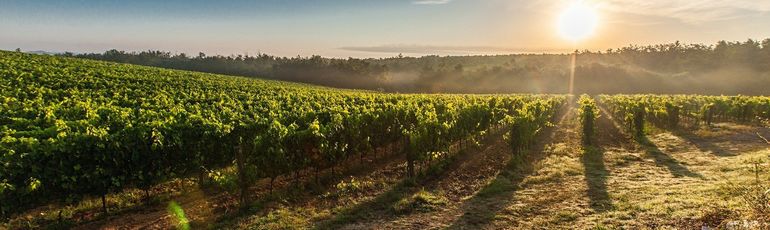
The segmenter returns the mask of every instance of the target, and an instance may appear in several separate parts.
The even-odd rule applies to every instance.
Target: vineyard
[[[577,99],[562,95],[510,94],[396,94],[328,88],[309,85],[70,58],[0,51],[0,219],[17,221],[42,206],[75,207],[87,201],[100,200],[100,211],[107,217],[111,206],[108,196],[138,189],[149,201],[150,190],[176,180],[190,180],[203,187],[214,177],[225,177],[224,172],[232,172],[233,195],[244,212],[254,208],[252,188],[260,185],[273,194],[276,181],[290,181],[299,186],[302,177],[315,184],[324,184],[318,177],[343,175],[351,163],[374,170],[386,164],[373,159],[395,159],[395,172],[382,173],[381,184],[395,181],[416,185],[406,189],[393,184],[394,191],[415,195],[401,199],[373,198],[375,207],[390,211],[359,209],[326,211],[323,218],[312,218],[298,228],[309,228],[311,221],[323,222],[322,228],[344,227],[345,218],[333,219],[327,215],[357,215],[365,223],[378,215],[393,219],[408,218],[417,201],[452,206],[447,213],[460,228],[493,224],[501,220],[488,218],[496,212],[519,215],[508,219],[526,220],[530,212],[498,206],[519,195],[524,202],[588,192],[591,210],[581,213],[589,216],[613,207],[606,177],[610,174],[626,172],[607,169],[606,160],[635,159],[638,147],[630,147],[625,135],[636,138],[657,166],[644,165],[650,162],[641,160],[616,164],[639,167],[638,173],[658,170],[664,164],[676,179],[684,175],[701,175],[677,164],[681,161],[667,155],[655,143],[689,138],[693,133],[726,128],[725,124],[752,132],[738,141],[750,140],[753,151],[757,145],[754,133],[762,139],[770,116],[770,97],[750,96],[646,95],[582,95]],[[332,180],[330,186],[347,192],[376,183]],[[526,196],[515,193],[520,189],[530,194],[543,194],[539,184],[566,191],[552,196]],[[446,171],[428,178],[430,166],[455,163]],[[426,191],[425,187],[449,190],[450,198],[435,198],[443,193]],[[438,179],[443,175],[455,175],[456,184],[445,185]],[[266,208],[266,217],[290,212]],[[605,158],[605,152],[627,154],[623,157]],[[63,218],[60,208],[57,218],[41,224],[53,224]],[[325,199],[345,199],[345,195],[331,196],[324,195]],[[698,151],[717,146],[700,144]],[[464,210],[468,204],[482,208]],[[18,228],[35,228],[40,226],[29,224]],[[553,212],[565,215],[558,205]],[[665,136],[669,131],[683,138]],[[480,210],[480,217],[467,214]],[[400,228],[398,225],[373,228]],[[703,139],[687,139],[697,144]],[[505,145],[495,145],[497,138]],[[520,223],[523,228],[534,226]]]
[[[727,96],[661,95],[600,95],[599,100],[623,123],[627,130],[637,136],[644,135],[645,122],[649,122],[657,127],[665,129],[676,129],[683,125],[692,128],[697,128],[700,124],[709,126],[717,122],[748,122],[759,123],[770,118],[770,98],[754,96]]]
[[[321,169],[332,168],[350,158],[359,157],[396,142],[407,155],[409,176],[415,176],[414,165],[439,158],[457,141],[477,138],[491,128],[509,127],[511,144],[525,147],[540,128],[546,124],[565,98],[556,96],[493,95],[403,95],[330,89],[303,85],[91,61],[2,52],[0,58],[2,105],[0,112],[0,130],[2,134],[0,184],[0,209],[5,216],[32,204],[55,201],[71,203],[88,196],[102,196],[128,188],[146,189],[173,178],[203,175],[207,170],[235,166],[238,173],[238,184],[243,194],[255,179],[288,176],[308,168]]]

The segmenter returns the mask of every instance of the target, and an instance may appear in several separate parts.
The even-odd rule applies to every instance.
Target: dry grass
[[[737,127],[724,124],[716,127],[713,133],[702,133],[710,131],[699,131],[686,139],[668,132],[662,132],[649,136],[649,145],[636,148],[606,148],[603,152],[602,163],[605,168],[597,167],[597,162],[586,162],[581,165],[586,169],[575,176],[575,165],[581,166],[579,155],[553,153],[543,160],[537,172],[524,179],[520,189],[511,199],[515,201],[497,216],[497,221],[487,227],[538,228],[567,228],[588,229],[596,227],[605,228],[699,228],[703,225],[723,227],[730,223],[746,220],[750,221],[767,222],[766,216],[756,214],[756,203],[761,204],[766,196],[754,196],[747,198],[746,185],[754,184],[756,180],[752,162],[761,159],[770,160],[770,147],[755,139],[745,138],[747,133],[757,132],[757,128]],[[765,170],[758,179],[766,184],[770,179],[770,166],[764,163]],[[591,204],[606,198],[605,206],[598,208]],[[597,193],[607,193],[605,197]],[[765,128],[759,132],[768,132]]]
[[[567,113],[550,132],[543,134],[537,147],[524,157],[512,157],[507,146],[498,139],[486,147],[477,149],[429,176],[416,181],[403,180],[404,164],[392,162],[362,174],[341,178],[324,192],[279,193],[252,207],[255,211],[226,218],[213,219],[206,217],[212,210],[186,206],[193,228],[258,229],[395,229],[500,229],[699,229],[704,226],[739,229],[762,229],[770,220],[770,185],[770,146],[758,138],[757,133],[770,137],[770,129],[736,124],[719,124],[699,130],[670,132],[653,128],[638,144],[620,132],[605,115],[598,122],[596,146],[584,146],[580,143],[579,126],[575,114]],[[129,192],[120,195],[127,197],[110,197],[111,204],[131,206],[141,197]],[[88,201],[70,210],[91,210],[98,204]],[[205,194],[200,194],[204,206],[216,207]],[[40,219],[53,219],[53,214],[49,211]]]

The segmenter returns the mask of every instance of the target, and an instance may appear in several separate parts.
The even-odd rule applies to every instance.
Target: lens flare
[[[184,230],[189,230],[190,228],[190,222],[187,218],[182,207],[177,203],[175,201],[171,201],[169,204],[167,209],[170,214],[175,218],[177,223],[176,224],[177,229]]]

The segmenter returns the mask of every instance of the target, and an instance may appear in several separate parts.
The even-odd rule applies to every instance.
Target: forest
[[[522,54],[479,56],[436,56],[408,57],[401,55],[389,58],[342,59],[317,56],[303,57],[278,57],[265,54],[250,55],[210,56],[200,52],[197,56],[159,51],[130,52],[110,50],[103,53],[91,53],[81,54],[65,53],[60,55],[98,60],[195,71],[307,83],[343,88],[375,90],[389,92],[430,93],[564,93],[568,91],[570,64],[570,54]],[[635,45],[603,51],[577,50],[575,93],[649,93],[718,95],[723,94],[767,95],[766,84],[770,77],[770,38],[759,41],[750,39],[744,42],[734,42],[720,41],[713,45],[672,43],[646,46]]]

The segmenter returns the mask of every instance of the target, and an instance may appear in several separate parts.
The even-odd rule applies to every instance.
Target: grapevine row
[[[202,174],[205,170],[234,166],[238,168],[240,186],[247,187],[259,178],[274,178],[309,168],[321,169],[333,167],[350,158],[363,155],[393,143],[403,143],[410,166],[432,158],[433,153],[446,151],[452,143],[481,134],[493,126],[525,127],[511,132],[512,140],[529,142],[565,98],[557,96],[493,95],[405,95],[334,89],[287,83],[57,57],[40,56],[11,52],[0,52],[0,202],[0,211],[5,214],[26,206],[55,199],[68,203],[90,196],[99,196],[129,188],[145,189],[171,179]]]
[[[596,103],[594,99],[588,95],[582,94],[578,100],[580,116],[582,127],[582,140],[584,144],[592,145],[594,137],[596,125],[596,120],[599,116],[600,112]]]
[[[600,101],[613,113],[615,117],[620,118],[628,130],[636,135],[643,135],[645,122],[650,122],[656,126],[671,129],[679,128],[684,123],[694,127],[703,124],[710,125],[715,122],[754,122],[770,119],[770,97],[754,96],[709,96],[687,95],[600,95]]]

